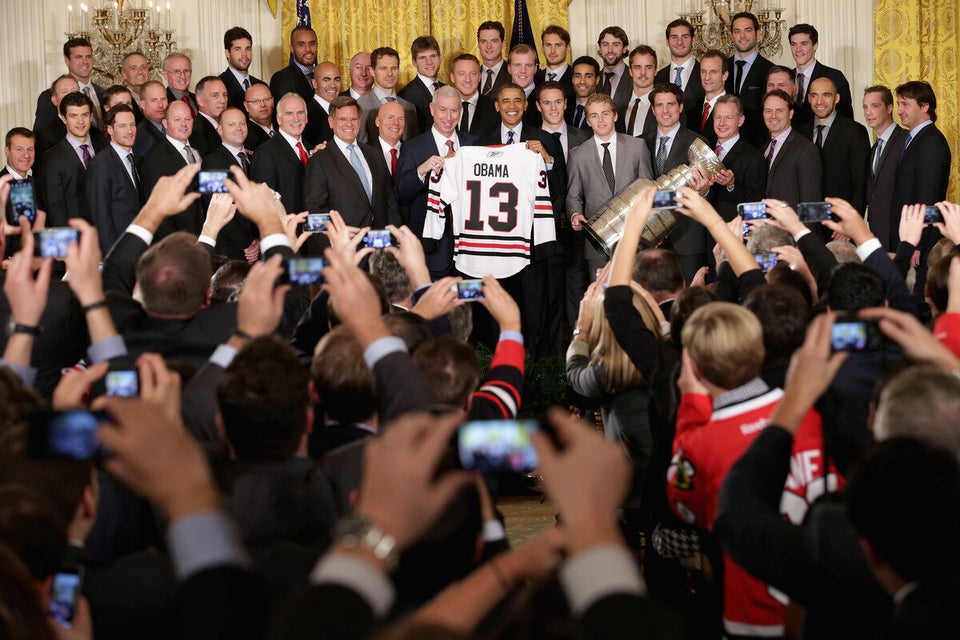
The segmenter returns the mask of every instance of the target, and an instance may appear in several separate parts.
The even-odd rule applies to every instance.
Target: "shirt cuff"
[[[275,234],[271,234],[265,237],[260,240],[260,246],[261,256],[271,249],[280,246],[285,246],[292,249],[289,239],[284,233],[276,233]]]
[[[379,618],[384,618],[395,599],[395,589],[388,578],[365,563],[342,553],[333,552],[322,557],[311,573],[310,580],[313,585],[328,584],[338,584],[348,588],[364,599]]]
[[[128,352],[123,338],[119,333],[92,344],[88,349],[87,354],[92,364],[96,364],[105,361],[118,357],[127,355]]]
[[[134,235],[135,235],[144,241],[148,246],[152,244],[154,234],[143,227],[135,224],[130,224],[125,231]]]
[[[365,350],[363,355],[365,363],[371,371],[379,360],[392,353],[397,352],[408,352],[404,342],[401,338],[394,336],[386,336],[373,341]]]
[[[859,245],[856,249],[856,252],[862,263],[865,262],[868,257],[875,251],[882,248],[881,242],[878,238],[874,237]]]
[[[204,511],[182,518],[171,523],[167,532],[167,539],[177,579],[182,582],[191,576],[210,567],[227,565],[247,567],[250,563],[240,540],[240,536],[235,524],[222,511]]]
[[[198,243],[203,243],[208,245],[212,247],[216,247],[216,240],[210,236],[204,235],[200,235],[198,238]]]
[[[230,365],[238,353],[237,349],[227,344],[221,344],[216,349],[209,359],[211,363],[225,369]]]
[[[495,519],[483,523],[482,533],[484,542],[493,542],[505,539],[506,535],[505,530],[502,524],[499,520]]]
[[[524,343],[524,338],[522,332],[508,330],[506,331],[502,331],[499,336],[499,340],[513,340],[523,345]]]
[[[646,586],[639,574],[633,559],[625,547],[612,545],[593,548],[566,561],[560,568],[560,580],[573,612],[580,615],[599,600],[610,595],[623,593],[641,595],[646,595]]]
[[[811,233],[810,229],[806,228],[797,232],[793,237],[795,243],[800,241],[799,240],[803,237]]]
[[[19,376],[23,383],[28,387],[33,387],[37,373],[37,369],[33,367],[16,364],[5,361],[7,360],[0,359],[0,366],[4,366],[10,369]]]
[[[585,340],[579,339],[572,339],[568,347],[566,358],[568,359],[576,356],[589,357],[590,351],[589,346]]]

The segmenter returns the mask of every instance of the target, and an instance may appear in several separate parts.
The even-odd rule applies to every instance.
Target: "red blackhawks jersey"
[[[777,388],[749,400],[715,410],[709,395],[683,393],[677,415],[676,432],[673,445],[674,456],[668,473],[667,494],[672,508],[684,521],[711,530],[717,508],[720,487],[728,471],[768,423],[768,419],[784,392]],[[724,553],[724,593],[723,622],[726,633],[731,635],[780,638],[784,631],[786,596],[752,576]],[[801,522],[808,506],[827,490],[836,490],[841,481],[834,468],[824,469],[821,421],[819,414],[811,409],[805,416],[794,439],[790,473],[783,489],[780,510],[784,517],[797,524]]]
[[[454,260],[458,271],[477,278],[489,274],[501,279],[516,274],[531,262],[531,244],[538,245],[556,241],[554,217],[547,180],[547,171],[542,156],[520,144],[492,147],[468,146],[460,149],[454,157],[446,159],[443,170],[430,178],[427,210],[423,233],[425,238],[440,239],[443,234],[450,213],[454,238]]]

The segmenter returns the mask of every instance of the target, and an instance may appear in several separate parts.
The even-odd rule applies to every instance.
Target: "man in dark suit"
[[[481,66],[479,60],[471,54],[465,53],[459,55],[451,61],[450,81],[460,94],[461,104],[461,120],[458,124],[458,130],[479,137],[486,137],[495,130],[499,123],[499,118],[494,105],[494,100],[480,93],[479,88]]]
[[[438,75],[442,61],[439,45],[433,36],[420,36],[415,39],[411,45],[411,58],[414,66],[417,70],[417,76],[398,92],[398,96],[413,104],[416,110],[419,131],[427,131],[433,123],[429,107],[434,91],[445,84],[439,81]]]
[[[226,87],[228,94],[228,106],[243,109],[245,91],[254,84],[258,84],[264,82],[248,73],[252,58],[252,37],[248,31],[241,27],[232,27],[224,33],[224,45],[225,55],[228,65],[227,69],[222,72],[219,77]]]
[[[191,146],[199,152],[201,157],[206,155],[220,146],[220,137],[217,131],[219,117],[227,105],[228,96],[226,86],[217,76],[206,76],[197,83],[197,101],[199,109],[195,118],[193,131],[190,140]]]
[[[67,131],[66,136],[44,155],[37,172],[37,189],[39,198],[46,210],[48,227],[66,226],[69,218],[80,217],[90,222],[90,212],[86,192],[86,173],[87,167],[97,151],[90,135],[92,105],[86,95],[76,92],[66,96],[60,101],[59,110]]]
[[[180,52],[173,52],[166,56],[162,64],[162,75],[167,85],[167,96],[169,104],[180,100],[190,108],[191,117],[197,118],[198,108],[195,94],[188,89],[192,79],[192,63],[189,57]]]
[[[317,65],[312,83],[315,87],[315,93],[307,103],[308,122],[303,134],[307,147],[312,148],[320,143],[329,141],[334,135],[329,123],[330,104],[339,95],[341,84],[341,74],[339,68],[332,63],[324,61]]]
[[[866,123],[876,133],[877,141],[871,149],[867,188],[867,220],[871,230],[881,242],[885,251],[889,252],[897,250],[900,212],[892,209],[893,192],[897,168],[902,154],[907,132],[894,122],[892,114],[893,110],[893,95],[888,87],[878,85],[865,88],[862,106]]]
[[[162,123],[165,118],[168,105],[166,90],[159,81],[151,80],[142,85],[139,97],[139,105],[144,118],[138,125],[138,131],[133,150],[138,162],[142,162],[156,147],[165,140],[166,132]]]
[[[356,101],[349,97],[338,96],[331,103],[330,122],[333,132],[333,138],[324,149],[318,151],[308,162],[304,178],[304,207],[312,213],[328,212],[334,210],[340,212],[346,224],[356,227],[370,227],[381,230],[386,224],[400,225],[400,218],[389,172],[379,149],[368,145],[356,144],[361,119]]]
[[[710,50],[705,53],[700,61],[700,80],[705,92],[703,98],[694,106],[694,110],[688,114],[688,122],[695,123],[699,133],[704,136],[712,147],[717,144],[717,134],[714,128],[713,110],[718,99],[726,94],[725,85],[728,75],[727,61],[722,52],[715,50]],[[738,108],[742,110],[742,105]]]
[[[538,99],[535,107],[540,111],[543,122],[542,127],[543,131],[551,135],[558,143],[566,163],[571,151],[589,138],[591,133],[589,130],[585,130],[570,126],[564,121],[564,114],[567,108],[562,86],[558,86],[552,81],[548,81],[538,87]]]
[[[538,63],[535,49],[529,45],[523,44],[518,44],[511,49],[508,58],[508,65],[511,77],[511,83],[519,87],[523,91],[526,104],[529,108],[523,113],[523,123],[529,127],[539,128],[542,123],[539,111],[534,107],[536,98],[534,80]],[[500,95],[498,92],[497,98],[498,102]]]
[[[97,228],[101,251],[105,254],[137,215],[144,201],[141,182],[132,151],[138,128],[132,110],[125,105],[117,105],[105,114],[105,123],[111,143],[91,160],[86,176],[86,188],[93,225]]]
[[[480,83],[480,93],[494,100],[498,94],[499,88],[510,80],[508,66],[502,55],[505,36],[505,31],[502,23],[495,21],[485,21],[479,26],[477,32],[478,49],[482,63]]]
[[[822,189],[822,178],[823,168],[819,150],[814,144],[791,128],[792,100],[784,91],[777,89],[767,94],[762,103],[764,121],[769,132],[769,142],[763,147],[768,169],[766,188],[766,197],[780,199],[795,207],[798,202],[821,201],[823,196]]]
[[[814,120],[800,132],[811,139],[821,149],[824,175],[823,194],[827,197],[843,198],[862,214],[865,212],[870,145],[866,127],[839,113],[838,106],[840,96],[832,80],[824,77],[813,80],[808,95],[808,102],[813,112]]]
[[[277,134],[261,145],[254,154],[250,171],[250,178],[256,182],[264,182],[280,194],[282,203],[287,213],[300,213],[303,209],[303,186],[304,170],[308,161],[308,152],[301,137],[307,121],[305,102],[299,96],[287,94],[278,103],[277,116],[279,127]]]
[[[681,87],[683,94],[684,111],[687,115],[687,127],[700,134],[700,119],[696,117],[698,105],[702,108],[704,92],[700,76],[700,64],[693,55],[693,48],[695,36],[693,26],[686,20],[681,18],[674,20],[668,24],[665,31],[666,41],[671,53],[670,64],[659,70],[654,79],[655,84],[671,82]]]
[[[565,118],[567,124],[583,129],[591,130],[587,121],[585,109],[588,98],[596,93],[599,82],[600,64],[591,56],[581,56],[574,61],[572,79],[576,99],[568,103]]]
[[[188,164],[200,164],[201,156],[190,146],[189,141],[193,128],[193,119],[186,104],[178,101],[169,105],[163,125],[167,133],[165,138],[142,164],[141,176],[144,193],[148,199],[161,177],[173,175]],[[199,202],[195,201],[177,215],[166,219],[156,233],[160,237],[164,237],[176,231],[186,231],[195,235],[200,233],[204,218]]]
[[[356,101],[361,108],[364,125],[358,137],[359,141],[363,143],[376,138],[378,131],[374,121],[379,108],[383,103],[396,101],[404,107],[406,128],[403,139],[408,140],[419,133],[416,109],[412,103],[397,95],[396,88],[399,78],[400,61],[399,52],[389,47],[378,47],[370,54],[374,81],[372,90]]]
[[[229,107],[220,114],[218,130],[222,143],[219,147],[203,158],[201,165],[204,171],[220,170],[229,172],[232,166],[240,166],[246,175],[250,173],[250,156],[244,146],[247,135],[247,122],[244,113],[239,109]],[[248,252],[252,252],[259,237],[256,225],[244,215],[237,214],[220,232],[217,237],[216,252],[236,260],[248,260]],[[210,196],[204,195],[201,199],[204,210],[209,206]]]
[[[687,164],[689,147],[697,139],[706,142],[703,137],[681,125],[679,116],[683,110],[683,93],[679,86],[673,83],[655,84],[651,93],[652,109],[657,120],[657,130],[643,138],[654,161],[654,178],[660,177],[682,164]],[[708,264],[707,231],[701,224],[685,216],[678,216],[678,223],[669,236],[669,240],[681,263],[685,281],[689,283],[700,268]],[[702,194],[706,193],[709,184],[698,176],[687,185]]]
[[[765,145],[766,134],[761,102],[766,91],[765,86],[767,72],[772,63],[759,53],[758,38],[759,22],[754,14],[747,12],[742,12],[735,15],[731,23],[731,34],[736,53],[728,59],[727,66],[731,73],[726,82],[726,92],[739,97],[743,105],[745,122],[742,132],[750,143],[759,148]]]
[[[597,92],[611,96],[619,107],[623,107],[628,103],[631,92],[632,86],[624,59],[628,53],[628,38],[625,31],[620,26],[610,26],[601,31],[597,42],[599,55],[603,62],[602,74],[598,74],[598,84]]]
[[[568,31],[559,25],[549,25],[541,32],[541,43],[546,63],[546,67],[536,72],[534,81],[537,87],[541,86],[544,82],[553,81],[559,82],[563,90],[566,101],[571,104],[575,99],[572,78],[572,67],[566,62],[570,51],[570,35]]]
[[[150,73],[149,64],[145,56],[138,52],[130,52],[125,55],[121,64],[120,74],[123,81],[123,85],[128,89],[133,97],[133,110],[138,125],[143,121],[143,114],[139,107],[139,98],[142,87],[150,78]]]
[[[629,53],[629,65],[628,69],[632,85],[632,93],[627,104],[618,109],[617,130],[622,133],[636,137],[650,134],[656,127],[656,119],[651,108],[650,95],[654,85],[654,78],[656,74],[657,57],[655,51],[647,45],[638,45]]]
[[[349,88],[340,93],[340,95],[348,95],[357,100],[372,89],[373,81],[373,77],[371,69],[371,56],[369,52],[362,51],[353,55],[350,61],[349,72],[351,84]]]
[[[79,91],[79,84],[71,75],[62,75],[56,79],[50,89],[44,92],[48,94],[48,100],[54,112],[52,117],[48,117],[44,112],[43,117],[38,116],[32,129],[36,140],[36,151],[38,159],[42,159],[43,153],[63,138],[66,134],[66,128],[59,116],[59,104],[64,96]]]
[[[90,42],[84,38],[72,38],[63,44],[63,57],[67,70],[67,74],[77,82],[77,89],[91,100],[92,107],[91,126],[98,131],[102,130],[101,108],[103,88],[90,80],[93,67],[93,50]],[[53,89],[43,91],[38,97],[35,117],[34,130],[38,144],[37,152],[39,157],[54,143],[60,140],[65,132],[60,126],[58,111],[58,103],[51,100]],[[52,138],[41,138],[41,132],[49,128],[53,129]]]
[[[474,135],[456,130],[461,114],[460,93],[453,88],[441,88],[435,94],[431,108],[434,124],[430,130],[404,143],[400,152],[397,171],[394,181],[396,199],[400,205],[409,207],[410,216],[409,227],[418,237],[422,238],[427,209],[428,182],[432,174],[441,170],[446,156],[456,152],[460,147],[476,143]],[[452,264],[452,232],[448,229],[436,244],[425,247],[427,265],[433,279],[449,275]]]
[[[812,83],[819,78],[830,78],[836,87],[839,98],[837,112],[851,119],[854,117],[850,87],[849,83],[841,71],[822,64],[815,57],[818,46],[819,36],[816,28],[808,24],[797,24],[790,28],[788,36],[792,55],[796,63],[797,103],[795,119],[797,123],[809,120],[812,116],[809,94]]]
[[[290,34],[290,47],[293,58],[287,66],[273,74],[270,83],[270,90],[277,105],[284,95],[292,92],[301,96],[305,102],[311,99],[314,92],[311,82],[317,60],[317,34],[308,26],[298,26]]]
[[[36,158],[35,147],[35,137],[32,131],[23,127],[16,127],[7,132],[5,139],[4,153],[6,164],[0,172],[0,176],[11,174],[15,180],[22,180],[28,178]]]
[[[716,175],[708,198],[718,212],[725,221],[730,221],[738,215],[737,204],[744,202],[757,202],[765,196],[765,187],[767,172],[767,164],[760,152],[740,136],[740,129],[744,121],[741,103],[736,96],[723,95],[717,99],[712,113],[713,127],[717,136],[716,145],[719,149],[718,155],[726,168]]]
[[[898,114],[905,128],[909,130],[896,174],[891,211],[895,215],[899,217],[903,205],[914,204],[931,205],[945,200],[950,173],[951,151],[944,136],[936,126],[936,96],[931,86],[925,81],[909,81],[897,87]],[[927,257],[931,248],[942,235],[936,227],[928,226],[924,231],[918,251],[917,277],[914,293],[915,297],[922,301],[926,279]]]
[[[275,135],[274,120],[274,99],[267,86],[262,84],[254,84],[245,92],[244,109],[248,115],[248,135],[244,146],[252,152],[257,150],[259,146]]]

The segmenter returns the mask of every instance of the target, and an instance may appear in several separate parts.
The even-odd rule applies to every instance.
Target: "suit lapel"
[[[630,137],[625,134],[614,134],[617,139],[617,145],[615,165],[615,187],[618,192],[628,185],[633,180],[627,180],[627,177],[630,173],[629,168],[631,163],[627,159],[627,145],[623,142]],[[602,166],[599,174],[603,175]],[[611,196],[615,194],[611,193]]]
[[[686,159],[687,151],[691,142],[685,131],[681,128],[676,134],[666,161],[666,166],[673,168],[685,163],[683,161]]]
[[[332,157],[334,165],[345,178],[353,183],[353,188],[363,192],[363,187],[358,175],[349,160],[345,155],[336,142],[332,141],[332,149],[333,155]]]
[[[769,175],[773,176],[776,172],[785,157],[791,152],[790,150],[793,145],[794,137],[798,135],[795,131],[791,131],[778,152],[772,166],[769,167]]]

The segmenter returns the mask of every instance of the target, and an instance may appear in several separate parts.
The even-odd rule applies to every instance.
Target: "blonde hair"
[[[707,380],[720,388],[730,390],[745,384],[760,373],[765,356],[762,327],[756,316],[750,311],[738,305],[727,302],[711,302],[695,311],[687,321],[682,331],[682,344]]]
[[[595,301],[594,318],[588,338],[588,344],[591,354],[590,365],[601,369],[607,393],[617,393],[631,387],[646,384],[646,380],[617,342],[607,319],[604,308],[605,294],[601,292]],[[659,324],[653,312],[640,294],[633,292],[633,304],[640,314],[647,329],[654,333],[657,338],[661,339]]]

